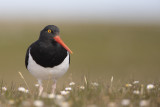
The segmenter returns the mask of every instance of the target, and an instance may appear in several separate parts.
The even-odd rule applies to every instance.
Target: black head
[[[45,27],[40,33],[40,37],[38,38],[41,40],[45,40],[43,41],[48,40],[53,40],[53,36],[54,37],[57,35],[59,35],[59,28],[57,26],[53,25],[49,25]]]
[[[58,43],[62,46],[68,51],[71,53],[73,52],[67,47],[67,46],[61,39],[59,36],[59,28],[54,25],[49,25],[47,26],[42,30],[40,34],[39,41],[43,41],[45,43],[52,43],[52,45],[54,45]]]

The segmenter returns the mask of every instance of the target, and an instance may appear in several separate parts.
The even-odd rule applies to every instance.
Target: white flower
[[[91,83],[93,86],[99,86],[99,84],[95,82]]]
[[[2,87],[3,92],[4,91],[7,91],[7,88],[6,87]]]
[[[53,94],[48,94],[48,98],[51,99],[55,98],[55,95]]]
[[[43,107],[44,105],[44,103],[40,100],[35,100],[33,104],[35,105],[33,106],[39,107]]]
[[[67,91],[71,91],[73,89],[70,87],[66,87],[65,90]]]
[[[132,84],[127,84],[124,86],[128,87],[132,87]]]
[[[25,89],[25,93],[29,93],[29,90],[27,89]]]
[[[18,90],[18,91],[25,92],[27,90],[23,87],[19,87]]]
[[[140,91],[139,90],[135,90],[134,89],[133,94],[138,94],[136,95],[140,94]]]
[[[147,87],[148,90],[155,88],[156,87],[152,84],[148,84]]]
[[[29,90],[24,88],[25,87],[20,87],[19,86],[18,91],[26,93],[29,93]]]
[[[39,87],[39,84],[35,84],[35,87]]]
[[[80,86],[80,89],[84,90],[86,88],[84,86]]]
[[[128,99],[123,99],[121,102],[122,106],[128,106],[130,104],[130,100]]]
[[[145,100],[141,100],[139,104],[140,106],[141,107],[148,107],[149,103],[149,101]]]
[[[74,82],[70,82],[69,85],[72,86],[76,84]]]
[[[139,84],[139,81],[134,81],[133,84]]]
[[[69,91],[61,91],[61,95],[65,95],[69,94]]]

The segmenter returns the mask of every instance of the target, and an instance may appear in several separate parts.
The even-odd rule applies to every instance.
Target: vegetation
[[[0,99],[0,106],[27,106],[25,107],[34,106],[43,106],[48,107],[52,106],[59,107],[57,106],[68,107],[68,106],[75,107],[119,107],[123,106],[132,107],[160,107],[160,86],[159,82],[160,60],[160,26],[156,25],[122,25],[100,24],[73,24],[49,22],[34,23],[28,22],[24,23],[6,22],[5,21],[0,24]],[[64,42],[70,47],[74,54],[71,57],[71,62],[69,70],[58,82],[56,95],[49,94],[51,82],[45,81],[45,90],[41,97],[38,97],[38,85],[35,79],[26,69],[24,65],[24,61],[26,50],[31,43],[37,40],[41,29],[48,24],[56,24],[60,29],[60,35]],[[21,72],[25,78],[26,84],[19,75],[18,72]],[[110,77],[113,75],[114,79]],[[138,80],[140,81],[133,81]]]
[[[160,84],[158,83],[148,84],[144,85],[139,81],[131,81],[125,84],[119,84],[118,86],[114,85],[114,78],[112,77],[109,83],[100,81],[97,82],[93,81],[89,81],[85,76],[84,79],[82,83],[77,83],[73,82],[73,81],[69,83],[64,85],[64,88],[60,89],[58,89],[55,95],[47,93],[47,91],[44,91],[42,95],[39,98],[38,93],[38,84],[35,84],[35,87],[30,90],[26,88],[23,88],[27,86],[20,86],[16,88],[14,85],[8,87],[2,82],[1,81],[0,100],[0,106],[11,106],[16,107],[20,106],[33,107],[31,106],[38,107],[90,107],[141,107],[159,107],[160,103]]]

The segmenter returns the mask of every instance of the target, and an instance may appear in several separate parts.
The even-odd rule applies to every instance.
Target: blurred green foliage
[[[62,39],[70,48],[74,52],[71,56],[71,62],[69,71],[67,73],[61,80],[62,84],[72,73],[72,79],[79,81],[84,75],[88,75],[90,79],[104,78],[109,79],[113,74],[114,79],[124,81],[122,80],[135,79],[147,81],[150,81],[159,79],[160,69],[160,26],[138,25],[123,25],[101,24],[79,24],[55,23],[60,29],[60,34]],[[26,80],[30,82],[34,80],[36,79],[32,77],[26,69],[24,63],[26,50],[31,43],[38,39],[40,31],[49,23],[18,23],[14,22],[10,23],[1,22],[0,27],[0,79],[10,82],[13,81],[22,82],[18,74],[19,71],[23,73]],[[48,24],[55,24],[52,22]]]

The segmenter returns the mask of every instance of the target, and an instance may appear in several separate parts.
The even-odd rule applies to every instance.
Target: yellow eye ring
[[[52,30],[48,29],[48,33],[51,33],[51,31]]]

